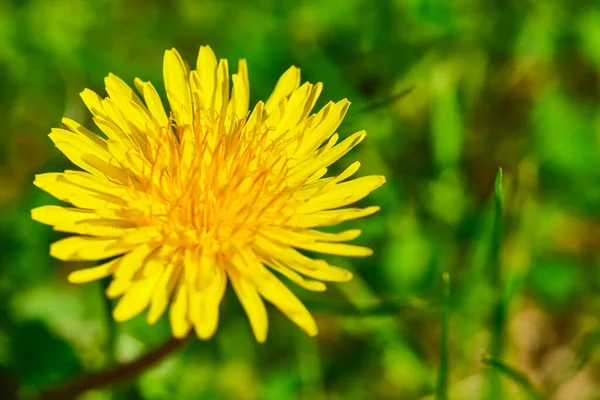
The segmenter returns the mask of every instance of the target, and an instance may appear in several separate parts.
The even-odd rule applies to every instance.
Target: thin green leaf
[[[410,87],[381,100],[373,102],[355,111],[356,114],[372,111],[381,108],[385,107],[390,105],[409,94],[413,91],[414,87]]]
[[[399,315],[415,311],[421,312],[425,310],[433,309],[433,306],[423,300],[417,299],[396,299],[387,301],[380,303],[362,307],[355,306],[346,302],[322,302],[306,300],[304,302],[306,306],[314,312],[325,312],[338,315],[349,316],[376,316]]]

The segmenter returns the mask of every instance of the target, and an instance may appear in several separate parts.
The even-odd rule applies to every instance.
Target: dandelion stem
[[[131,379],[143,372],[170,354],[184,344],[186,340],[180,339],[172,338],[158,348],[148,353],[133,361],[115,366],[102,371],[88,373],[74,380],[63,385],[43,392],[38,395],[36,400],[71,400],[75,398],[86,391],[111,385]]]

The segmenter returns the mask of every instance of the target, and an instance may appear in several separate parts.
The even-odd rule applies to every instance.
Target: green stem
[[[36,400],[71,400],[89,390],[108,386],[131,379],[135,377],[152,366],[177,349],[186,341],[181,339],[172,338],[158,348],[129,363],[120,364],[102,371],[85,374],[73,381],[53,389],[48,390],[39,394]]]

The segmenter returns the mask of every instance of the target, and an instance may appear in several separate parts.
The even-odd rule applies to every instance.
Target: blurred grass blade
[[[494,226],[491,255],[491,279],[494,286],[501,284],[501,276],[500,265],[501,259],[500,255],[502,242],[502,232],[503,210],[502,186],[503,172],[502,168],[498,168],[495,183]]]
[[[312,400],[324,400],[326,397],[323,385],[323,376],[319,350],[316,342],[302,333],[299,332],[295,334],[296,339],[296,343],[298,363],[298,377],[301,383],[301,388],[302,398],[309,398]]]
[[[504,343],[505,317],[505,308],[503,292],[503,286],[501,270],[501,258],[503,231],[503,200],[502,185],[503,173],[502,168],[498,168],[495,183],[494,212],[494,219],[492,237],[492,243],[490,255],[490,282],[494,297],[490,327],[491,333],[491,356],[496,359],[501,359]],[[500,378],[494,369],[490,374],[490,380],[489,384],[490,394],[489,398],[492,400],[503,398]]]
[[[112,311],[113,307],[111,299],[104,295],[112,279],[108,277],[101,280],[101,285],[102,289],[101,294],[103,304],[105,308],[105,322],[108,335],[105,346],[105,357],[106,366],[114,364],[116,360],[115,357],[117,334],[117,327],[112,315]]]
[[[527,393],[529,399],[534,400],[541,400],[544,398],[531,382],[527,376],[523,373],[495,358],[490,356],[484,355],[481,360],[482,363],[491,367],[496,371],[508,378],[518,385]]]
[[[381,100],[371,103],[355,111],[356,114],[372,111],[381,108],[385,107],[390,105],[409,94],[413,91],[414,87],[409,87],[399,92]]]
[[[595,350],[600,344],[600,327],[597,327],[586,334],[580,339],[578,344],[575,347],[575,362],[569,372],[570,376],[574,375],[586,366],[593,358]]]
[[[448,273],[443,273],[443,283],[444,287],[443,298],[442,325],[441,332],[440,355],[440,362],[437,383],[435,400],[448,400],[448,366],[449,330],[450,308],[450,278]]]
[[[465,138],[465,134],[463,116],[463,111],[461,107],[459,89],[457,83],[447,75],[447,72],[439,70],[434,73],[437,78],[432,81],[437,82],[432,85],[431,114],[431,126],[430,130],[432,147],[434,160],[437,167],[440,172],[447,169],[456,169],[462,156]]]

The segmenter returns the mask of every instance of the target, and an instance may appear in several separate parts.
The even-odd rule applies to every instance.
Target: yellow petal
[[[264,103],[260,100],[255,106],[246,123],[244,129],[246,134],[253,134],[255,130],[262,126],[264,110]]]
[[[221,113],[226,110],[229,100],[229,79],[228,62],[224,59],[220,59],[217,69],[214,95],[211,108]]]
[[[184,266],[184,278],[189,291],[195,291],[198,287],[197,283],[198,267],[200,263],[200,254],[198,248],[186,247],[184,251],[184,258],[183,262]]]
[[[131,145],[131,141],[129,135],[124,132],[120,126],[107,115],[98,115],[93,117],[94,122],[107,137],[107,138],[119,141],[122,141],[130,145]]]
[[[318,189],[322,182],[320,184],[319,181],[328,171],[328,168],[323,167],[317,171],[307,179],[302,178],[304,188],[300,190],[296,193],[296,197],[300,198],[304,198],[306,194],[304,189],[308,189],[309,192],[314,192],[315,188]],[[290,182],[292,186],[300,182],[296,180]],[[327,180],[332,178],[323,178],[323,180]]]
[[[294,66],[292,66],[281,76],[265,105],[265,110],[268,115],[272,113],[279,105],[281,99],[288,96],[296,89],[297,89],[300,83],[300,69]]]
[[[314,230],[302,230],[296,231],[274,227],[267,227],[262,230],[261,233],[270,238],[285,244],[292,245],[296,243],[313,243],[321,241],[336,242],[343,242],[352,240],[356,238],[360,235],[361,231],[357,229],[353,229],[335,233],[322,232]]]
[[[82,186],[73,184],[64,173],[46,173],[36,175],[34,185],[47,192],[58,199],[70,203],[76,207],[80,208],[95,209],[110,209],[127,203],[123,199],[106,193],[99,193]]]
[[[171,245],[163,245],[160,247],[149,256],[146,258],[143,270],[143,275],[148,276],[161,275],[169,265],[176,261],[177,257],[179,257],[179,248]]]
[[[270,114],[266,114],[266,108],[265,111],[265,126],[270,127],[276,126],[279,124],[284,113],[287,105],[287,98],[284,97],[280,99],[278,104],[272,109]],[[278,138],[274,130],[268,130],[269,139],[274,140]]]
[[[312,109],[322,90],[322,84],[320,83],[313,85],[309,83],[305,83],[293,92],[290,96],[280,122],[276,128],[276,136],[278,136],[293,128],[306,118]]]
[[[181,270],[181,268],[178,255],[175,255],[173,261],[168,263],[162,273],[153,290],[153,293],[151,298],[150,307],[147,317],[147,322],[150,324],[154,324],[162,316],[168,305],[172,293],[178,281]]]
[[[309,176],[320,169],[328,166],[338,160],[364,139],[366,134],[363,130],[352,135],[337,145],[330,149],[322,152],[314,157],[309,157],[302,163],[291,169],[289,173],[289,179],[293,180],[297,177],[304,177]]]
[[[131,319],[148,307],[154,288],[160,276],[155,276],[144,279],[135,281],[125,293],[118,303],[113,312],[113,317],[116,321],[121,322]]]
[[[234,109],[235,113],[238,118],[244,118],[248,112],[249,106],[250,94],[250,90],[247,64],[245,59],[241,59],[238,63],[238,71],[236,77],[234,81],[234,88],[236,91],[236,101]]]
[[[114,74],[110,73],[105,79],[106,90],[110,97],[122,108],[128,108],[130,103],[133,102],[137,104],[142,107],[145,107],[143,102],[141,100],[126,83]]]
[[[326,290],[326,285],[322,282],[317,281],[313,280],[305,279],[300,275],[291,269],[280,262],[274,259],[266,260],[266,264],[299,286],[310,291],[321,292]]]
[[[260,273],[250,275],[253,282],[262,296],[274,305],[291,320],[307,333],[310,336],[315,336],[318,332],[316,324],[312,316],[306,308],[290,290],[269,271],[262,267]]]
[[[145,136],[145,132],[146,124],[150,119],[149,111],[141,100],[125,82],[113,74],[109,74],[105,79],[106,89],[110,97],[111,109],[111,113],[108,112],[105,106],[105,110],[108,114],[114,113],[118,115],[117,119],[111,117],[116,123],[118,118],[123,127],[126,132],[131,132],[134,139],[138,136]]]
[[[213,269],[207,286],[200,291],[196,297],[199,303],[198,314],[193,317],[195,330],[199,338],[205,340],[211,338],[216,331],[218,325],[219,313],[219,307],[225,292],[227,282],[227,278],[224,271],[220,266]]]
[[[125,116],[123,112],[118,105],[113,99],[109,98],[101,99],[101,103],[104,110],[106,119],[114,124],[118,129],[118,137],[111,137],[112,139],[119,140],[131,141],[132,137],[130,127],[127,125]]]
[[[118,266],[114,274],[116,278],[124,280],[131,280],[135,274],[144,264],[148,256],[154,251],[154,247],[147,244],[143,244],[134,248],[134,249],[122,257]]]
[[[370,193],[384,184],[386,180],[384,176],[369,176],[358,178],[348,182],[344,182],[333,186],[328,190],[323,193],[313,197],[305,203],[297,208],[297,212],[302,213],[311,213],[322,210],[343,207],[356,202],[364,198]]]
[[[102,105],[102,98],[97,94],[93,91],[89,89],[85,89],[80,93],[80,97],[81,97],[84,103],[91,113],[95,116],[99,115],[102,116],[106,116],[104,109]]]
[[[255,239],[255,245],[264,257],[278,262],[308,277],[325,281],[341,282],[345,282],[352,279],[352,274],[348,271],[341,268],[330,265],[323,260],[314,260],[302,254],[296,250],[286,245],[278,243],[260,236]]]
[[[249,92],[248,88],[242,81],[240,77],[236,73],[232,77],[233,83],[233,87],[232,92],[231,99],[228,105],[227,115],[233,117],[233,122],[237,122],[245,118],[248,111],[249,99]]]
[[[122,254],[130,249],[120,245],[117,239],[105,239],[79,236],[75,236],[60,240],[52,244],[50,248],[50,254],[57,259],[64,261],[91,261],[100,260]]]
[[[128,279],[122,279],[116,278],[111,281],[105,292],[108,299],[114,299],[124,294],[129,288],[133,283],[133,281]]]
[[[112,176],[112,172],[115,167],[111,161],[111,155],[106,149],[101,147],[95,142],[84,136],[66,130],[54,128],[49,135],[49,136],[59,150],[72,162],[79,167],[97,176],[103,176],[105,175]],[[92,157],[99,161],[94,164],[90,162]]]
[[[147,226],[141,226],[134,230],[119,238],[119,242],[128,245],[132,247],[142,244],[149,243],[157,243],[163,241],[163,234],[160,230],[158,226],[152,225]]]
[[[240,273],[234,270],[227,270],[228,274],[234,290],[248,317],[256,340],[261,343],[265,342],[268,330],[268,317],[264,303],[255,286],[246,278],[240,275]]]
[[[107,238],[117,238],[126,236],[135,230],[135,224],[129,221],[98,219],[91,219],[72,224],[63,223],[59,223],[53,226],[55,231],[64,232],[80,235],[86,235]]]
[[[69,282],[76,284],[86,283],[102,279],[106,277],[111,275],[115,270],[121,258],[117,258],[99,266],[91,268],[87,268],[78,270],[70,273],[67,278]]]
[[[124,199],[129,197],[129,187],[115,183],[105,178],[92,175],[82,171],[75,171],[67,170],[62,174],[57,174],[61,181],[85,189],[89,192],[108,195],[121,199],[121,204],[125,204]]]
[[[357,208],[348,208],[336,210],[319,211],[311,214],[299,215],[292,218],[288,221],[288,226],[292,227],[303,228],[333,226],[345,221],[361,218],[374,214],[380,210],[380,206],[372,206],[361,209]]]
[[[59,223],[75,223],[82,220],[93,218],[97,215],[93,210],[87,210],[76,208],[71,208],[49,205],[35,208],[36,209],[31,210],[31,216],[33,220],[49,225],[53,225]]]
[[[152,116],[157,123],[162,126],[168,126],[168,118],[165,111],[164,107],[161,101],[160,97],[151,82],[144,82],[137,78],[136,79],[136,85],[140,87],[143,96],[147,106]]]
[[[356,173],[360,167],[360,162],[356,161],[355,161],[340,174],[327,183],[323,189],[326,190],[339,183],[350,177]]]
[[[312,262],[299,263],[295,262],[291,262],[289,265],[290,268],[308,277],[328,282],[347,282],[353,279],[353,274],[349,271],[339,267],[330,265],[323,260],[311,260]],[[289,262],[287,259],[282,259],[282,263]]]
[[[362,230],[356,229],[350,229],[338,233],[334,233],[324,232],[313,230],[308,230],[302,231],[302,234],[310,237],[318,241],[338,242],[342,242],[349,241],[355,239],[360,236]]]
[[[315,150],[331,136],[340,125],[344,118],[350,105],[349,101],[344,99],[335,104],[331,102],[324,107],[317,114],[317,118],[318,122],[314,124],[314,128],[305,135],[295,155],[295,156],[299,158]]]
[[[91,142],[93,142],[96,146],[105,151],[107,150],[106,141],[77,122],[71,119],[67,118],[62,118],[61,122],[64,126],[72,132],[84,137]]]
[[[216,78],[217,60],[213,51],[209,46],[201,46],[199,52],[196,65],[198,76],[200,107],[208,109],[212,106],[216,82]]]
[[[68,232],[83,235],[110,237],[119,237],[125,235],[137,226],[133,221],[113,218],[104,218],[100,216],[94,211],[75,208],[69,208],[57,206],[43,206],[32,210],[31,215],[33,220],[53,226],[55,231]],[[105,214],[110,214],[106,211]]]
[[[145,158],[141,152],[134,151],[130,148],[125,147],[123,143],[111,139],[106,142],[112,156],[124,170],[127,170],[128,174],[133,177],[140,177],[145,176],[145,172],[151,170],[152,167],[150,162]]]
[[[325,260],[315,260],[308,258],[302,262],[299,262],[296,256],[296,260],[288,259],[282,259],[282,262],[288,263],[290,268],[308,277],[328,282],[345,282],[349,281],[353,278],[353,274],[348,270],[328,264]]]
[[[338,243],[298,243],[293,246],[301,249],[313,251],[321,253],[329,254],[352,257],[366,257],[372,255],[372,249],[366,247],[346,244]]]
[[[188,292],[186,283],[181,281],[176,291],[175,297],[171,304],[169,315],[170,322],[172,333],[175,338],[183,338],[187,335],[191,328],[191,324],[187,317],[188,304]]]
[[[172,49],[165,52],[163,69],[165,86],[172,112],[179,126],[189,125],[193,125],[192,104],[191,95],[188,80],[188,72],[183,60],[176,50]]]

